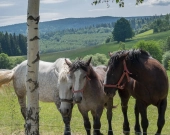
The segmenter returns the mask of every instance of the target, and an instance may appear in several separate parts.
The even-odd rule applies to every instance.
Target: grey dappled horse
[[[103,83],[106,72],[104,70],[107,68],[104,66],[93,67],[90,65],[91,59],[91,58],[86,62],[87,61],[78,60],[72,63],[66,60],[66,62],[70,68],[70,77],[72,78],[73,84],[73,90],[72,88],[73,94],[73,100],[77,103],[78,107],[79,110],[83,117],[84,122],[84,126],[88,135],[92,134],[91,133],[91,125],[89,120],[88,113],[90,110],[93,117],[93,126],[94,132],[93,130],[94,135],[101,135],[100,128],[101,128],[101,124],[100,120],[105,104],[107,108],[107,116],[109,127],[108,131],[108,135],[113,135],[112,127],[111,122],[112,118],[113,98],[109,98],[104,92],[104,88]]]
[[[67,75],[69,71],[69,67],[68,66],[65,62],[65,58],[58,58],[54,63],[42,61],[39,61],[39,66],[38,79],[39,85],[38,89],[39,93],[39,100],[45,102],[54,102],[56,105],[57,109],[61,112],[65,126],[65,130],[64,134],[66,135],[70,135],[71,134],[70,129],[70,123],[72,111],[73,104],[72,103],[72,93],[70,89],[72,88],[72,84],[70,79]],[[7,83],[12,80],[16,95],[17,95],[19,104],[20,104],[22,114],[25,120],[26,116],[26,75],[27,61],[22,62],[22,63],[15,67],[11,70],[0,70],[0,86],[5,83]],[[69,59],[66,60],[70,61]]]

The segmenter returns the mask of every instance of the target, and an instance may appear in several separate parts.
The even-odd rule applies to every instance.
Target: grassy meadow
[[[16,95],[11,85],[9,86],[3,86],[0,91],[0,135],[24,135],[24,120],[22,117]],[[54,103],[51,103],[39,102],[40,110],[40,114],[39,112],[40,118],[40,135],[62,135],[64,130],[64,125],[62,121],[62,118],[56,107]],[[112,125],[115,135],[119,135],[123,134],[122,131],[123,116],[121,112],[120,100],[118,95],[116,94],[115,98],[114,99],[114,105],[115,105],[119,104],[117,108],[113,109],[113,116]],[[81,115],[78,110],[76,104],[73,109],[73,111],[71,123],[71,127],[73,135],[85,135],[85,132],[83,124],[83,120]],[[156,132],[157,126],[157,108],[153,106],[149,106],[148,109],[148,115],[149,123],[148,134],[152,135]],[[131,131],[132,135],[134,134],[134,129],[133,131],[134,125],[134,104],[135,100],[131,96],[129,103],[128,113]],[[170,121],[170,108],[169,101],[168,104],[165,119],[166,117],[166,122],[162,132],[162,135],[169,135],[170,133],[170,127],[169,129]],[[101,129],[102,133],[107,134],[108,125],[107,124],[106,114],[106,110],[105,108],[101,119],[102,126]],[[90,119],[92,120],[91,114],[89,112]],[[169,100],[170,102],[170,94],[168,97],[168,102]],[[168,75],[170,78],[170,73],[168,70]]]
[[[11,85],[7,85],[0,88],[0,135],[24,135],[24,120],[20,112],[20,109],[17,98],[11,83]],[[49,103],[39,102],[40,110],[40,135],[62,135],[64,130],[64,126],[61,115],[56,108],[55,103]],[[71,59],[74,59],[78,57],[83,57],[89,54],[93,54],[98,53],[106,54],[110,51],[115,51],[119,49],[119,44],[116,42],[111,42],[113,43],[104,44],[92,47],[89,47],[81,49],[56,53],[45,54],[41,54],[41,60],[48,61],[54,61],[58,58],[63,57],[67,57]],[[127,41],[125,44],[126,49],[131,49],[134,44],[140,40],[154,40],[158,41],[160,40],[164,40],[170,35],[170,31],[154,34],[152,30],[151,30],[144,33],[137,35],[132,39]],[[115,135],[119,135],[123,134],[122,131],[123,116],[121,110],[120,100],[117,94],[114,99],[114,105],[118,105],[117,109],[113,109],[113,116],[112,125]],[[71,128],[73,135],[85,135],[85,132],[83,124],[83,120],[81,115],[78,110],[76,104],[73,109],[71,124]],[[152,135],[156,132],[157,126],[157,108],[153,106],[148,106],[148,116],[149,122],[148,135]],[[129,104],[128,113],[131,131],[131,135],[134,135],[134,119],[135,121],[134,112],[134,98],[131,97]],[[170,121],[170,95],[168,95],[168,104],[165,119],[166,117],[166,122],[161,135],[170,135],[170,127],[169,129]],[[102,116],[101,121],[102,124],[101,131],[106,135],[108,127],[106,115],[106,109],[105,109]],[[167,71],[169,77],[170,79],[170,71]],[[92,121],[92,118],[90,112],[89,114]],[[27,57],[23,56],[18,56],[21,57]]]

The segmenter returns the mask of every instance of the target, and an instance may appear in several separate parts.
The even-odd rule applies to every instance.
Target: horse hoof
[[[123,131],[123,134],[126,135],[130,135],[130,132],[128,131]]]
[[[135,132],[135,135],[142,135],[142,133],[140,132]]]
[[[108,135],[114,135],[113,132],[114,131],[108,131]]]
[[[69,132],[64,132],[64,135],[71,135],[71,132],[67,131]]]
[[[102,133],[95,133],[94,131],[93,135],[105,135]]]

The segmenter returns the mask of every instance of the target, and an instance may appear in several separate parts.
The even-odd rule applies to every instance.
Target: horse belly
[[[46,84],[48,85],[39,85],[38,92],[39,90],[39,100],[43,102],[54,102],[54,89],[51,88],[50,85]]]
[[[105,101],[104,103],[103,99],[100,99],[100,97],[97,99],[92,98],[88,99],[89,98],[84,98],[80,104],[78,104],[79,107],[84,110],[88,111],[92,110],[95,111],[99,108],[104,108]]]

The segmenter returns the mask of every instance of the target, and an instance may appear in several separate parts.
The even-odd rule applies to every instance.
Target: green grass
[[[135,36],[135,38],[144,37],[148,36],[149,35],[153,34],[153,30],[148,30],[148,31],[141,33]]]
[[[22,117],[17,99],[17,97],[12,87],[2,87],[4,88],[0,90],[0,135],[23,135],[24,133],[24,120]],[[43,135],[61,135],[63,134],[64,126],[61,115],[60,114],[53,103],[48,103],[40,102],[39,107],[40,105],[40,134]],[[122,130],[123,116],[121,111],[120,102],[118,95],[116,95],[114,99],[114,105],[118,105],[117,109],[113,109],[113,115],[112,126],[115,134],[118,135],[122,134]],[[73,111],[71,123],[71,127],[73,135],[85,135],[85,132],[83,124],[83,120],[81,115],[78,110],[76,104],[73,109]],[[157,126],[157,108],[153,106],[149,106],[148,109],[148,116],[149,122],[150,124],[148,129],[148,133],[153,134],[156,132]],[[134,105],[135,99],[131,97],[129,102],[128,109],[128,113],[131,131],[131,134],[134,134],[134,129],[133,131],[135,118],[134,115]],[[167,135],[170,134],[170,127],[169,129],[170,121],[170,109],[169,102],[168,103],[165,119],[166,117],[166,122],[162,132],[163,135]],[[105,109],[102,116],[101,121],[102,125],[101,130],[104,134],[107,134],[107,128],[108,130],[106,115],[106,109]],[[92,118],[90,114],[89,114],[91,122],[92,122]],[[170,94],[168,97],[168,102],[169,100],[170,102]],[[170,78],[170,71],[168,71],[168,74]]]

